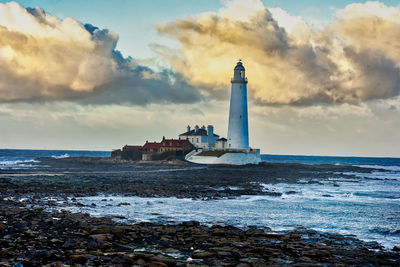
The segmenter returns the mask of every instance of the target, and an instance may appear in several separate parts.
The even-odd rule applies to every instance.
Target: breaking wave
[[[70,156],[68,153],[66,153],[62,155],[56,155],[50,156],[53,158],[58,159],[71,157]]]
[[[7,169],[16,169],[31,168],[37,166],[33,163],[38,163],[39,161],[31,159],[27,160],[10,160],[0,161],[0,169],[4,170]]]

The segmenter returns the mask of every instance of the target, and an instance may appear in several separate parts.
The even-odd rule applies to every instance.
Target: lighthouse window
[[[242,115],[240,115],[240,119],[242,119]]]
[[[240,72],[241,78],[244,78],[245,74],[245,72],[243,71]]]

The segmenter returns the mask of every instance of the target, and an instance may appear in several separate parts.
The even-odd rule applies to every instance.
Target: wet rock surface
[[[349,166],[288,164],[276,163],[263,163],[259,165],[237,167],[233,166],[207,166],[191,164],[184,162],[174,162],[142,163],[114,161],[110,159],[96,158],[69,158],[61,159],[43,158],[35,170],[0,170],[0,192],[7,193],[26,193],[35,192],[44,194],[65,193],[81,196],[86,195],[95,195],[101,193],[112,193],[145,197],[168,197],[173,196],[183,198],[205,199],[247,195],[271,195],[280,196],[281,194],[266,190],[261,183],[316,183],[329,182],[329,179],[344,177],[357,182],[360,178],[345,173],[355,172],[362,173],[370,173],[372,169]]]
[[[13,266],[18,263],[24,266],[165,266],[267,266],[271,265],[300,266],[400,266],[400,255],[398,250],[386,251],[376,242],[367,243],[350,236],[322,233],[300,227],[292,231],[278,233],[256,228],[244,230],[230,226],[206,226],[194,221],[185,222],[178,225],[166,225],[153,223],[119,224],[108,218],[92,218],[86,214],[65,212],[47,212],[40,208],[33,208],[32,204],[36,200],[22,201],[9,200],[0,196],[0,266]]]

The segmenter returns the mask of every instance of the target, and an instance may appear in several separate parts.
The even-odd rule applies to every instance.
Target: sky
[[[214,125],[216,134],[226,137],[228,120],[230,80],[237,60],[242,57],[248,79],[250,145],[265,154],[400,157],[400,49],[397,44],[400,37],[400,1],[361,2],[349,1],[271,1],[249,0],[215,1],[131,1],[127,0],[71,1],[54,0],[9,2],[0,0],[0,148],[109,150],[119,148],[126,144],[143,144],[146,140],[159,141],[162,137],[175,138],[185,131],[187,125]]]

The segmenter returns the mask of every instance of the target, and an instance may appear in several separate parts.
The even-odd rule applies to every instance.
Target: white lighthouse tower
[[[234,69],[234,75],[231,81],[231,90],[230,107],[229,118],[228,135],[228,139],[227,143],[229,149],[249,149],[248,118],[247,93],[247,79],[245,76],[245,69],[240,59],[239,61]]]

